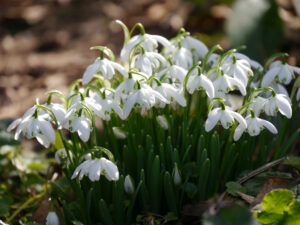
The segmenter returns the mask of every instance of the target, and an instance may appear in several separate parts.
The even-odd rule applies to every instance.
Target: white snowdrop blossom
[[[193,67],[193,58],[192,54],[187,48],[181,47],[175,53],[173,57],[173,62],[174,64],[179,66],[185,69],[189,69],[192,65]]]
[[[242,82],[242,83],[246,88],[249,78],[247,77],[252,76],[253,76],[253,72],[251,69],[249,62],[243,59],[239,60],[233,59],[233,57],[230,57],[230,60],[226,60],[226,63],[222,63],[222,67],[224,71],[224,73],[237,79]]]
[[[223,94],[227,93],[237,88],[241,93],[243,96],[246,95],[246,88],[244,84],[239,80],[231,77],[221,71],[221,74],[213,81],[213,85],[215,90],[215,96],[218,96],[223,97]]]
[[[131,67],[133,67],[146,74],[147,74],[147,77],[151,76],[154,72],[158,71],[159,68],[164,66],[167,65],[167,61],[161,54],[154,52],[144,52],[146,53],[135,55],[133,58],[131,63]]]
[[[136,83],[139,79],[138,80],[137,76],[132,76],[132,77],[125,80],[119,85],[115,91],[115,97],[116,101],[120,101],[121,98],[124,102],[125,101],[129,94],[133,91],[134,91],[134,87]]]
[[[69,161],[67,153],[65,149],[66,148],[60,148],[62,149],[58,149],[55,153],[55,159],[58,164],[63,164],[63,167],[68,166],[70,165],[70,161]],[[72,159],[72,155],[73,156],[71,151],[69,151],[69,154]]]
[[[156,119],[158,123],[160,126],[161,127],[165,130],[168,130],[169,127],[168,122],[165,116],[164,115],[160,115],[156,117]]]
[[[208,51],[208,49],[206,45],[204,43],[197,39],[193,37],[189,36],[185,36],[181,42],[183,47],[184,47],[190,50],[196,57],[196,61],[197,61],[205,56]]]
[[[251,59],[245,55],[244,54],[235,52],[236,53],[233,53],[236,58],[239,59],[246,60],[250,65],[250,66],[256,70],[261,71],[263,71],[263,68],[261,64],[256,61]]]
[[[101,59],[98,57],[95,61],[94,63],[89,66],[88,66],[83,75],[82,82],[83,86],[84,85],[88,83],[92,80],[94,74],[96,74],[100,72],[102,76],[106,79],[112,79],[114,74],[115,74],[115,70],[116,70],[125,77],[127,78],[128,76],[128,74],[125,68],[119,64],[105,58]]]
[[[264,110],[265,105],[268,100],[268,99],[258,96],[255,96],[255,97],[251,99],[249,106],[249,108],[253,109],[255,116],[259,116]]]
[[[82,141],[86,142],[88,141],[90,136],[90,132],[92,131],[91,120],[83,115],[82,115],[75,118],[74,119],[70,124],[69,127],[69,129],[72,133],[77,132],[78,135]]]
[[[288,118],[291,118],[292,116],[292,110],[290,100],[288,97],[288,96],[281,94],[275,94],[277,95],[273,96],[266,102],[265,107],[265,111],[267,115],[273,116],[277,115],[276,114],[278,110],[280,113]]]
[[[173,81],[177,80],[181,83],[183,83],[186,75],[187,75],[187,70],[179,66],[175,65],[172,65],[166,68],[161,70],[157,75],[158,78],[162,78],[160,77],[165,76],[165,78],[171,78],[175,80]]]
[[[170,102],[175,101],[180,105],[184,107],[186,106],[186,101],[184,97],[183,90],[182,88],[177,88],[170,84],[166,83],[161,83],[161,84],[157,86],[155,90],[158,92],[166,99]],[[164,107],[166,103],[161,101],[159,101],[158,104],[160,107]]]
[[[141,84],[139,89],[135,90],[133,93],[129,95],[124,104],[123,110],[124,114],[124,119],[128,117],[131,111],[134,106],[140,108],[145,109],[145,108],[149,110],[151,107],[160,102],[164,103],[169,104],[170,102],[158,92],[152,89],[149,85],[145,84]]]
[[[165,38],[161,36],[157,35],[145,34],[141,34],[139,35],[133,36],[129,41],[122,49],[120,54],[121,56],[121,61],[124,62],[128,62],[131,52],[135,47],[135,46],[140,45],[146,50],[144,51],[152,52],[158,47],[158,43],[159,43],[166,48],[171,49],[173,49],[173,47],[169,41]]]
[[[246,131],[251,135],[249,136],[255,136],[259,135],[261,131],[264,127],[268,129],[271,133],[275,134],[279,133],[278,132],[276,128],[273,124],[266,120],[258,118],[259,117],[253,117],[250,115],[249,115],[245,118],[247,125],[247,127],[244,126],[240,124],[241,125],[238,125],[234,133],[234,139],[235,141],[239,140],[243,133]]]
[[[202,89],[204,89],[205,90],[207,95],[209,98],[213,98],[215,95],[215,89],[213,84],[210,79],[209,79],[203,74],[197,75],[199,74],[192,74],[189,78],[187,84],[187,89],[190,94],[193,94],[195,90]]]
[[[283,63],[280,61],[274,61],[270,66],[270,68],[264,76],[262,80],[261,86],[263,87],[268,86],[274,81],[280,83],[282,83],[286,85],[290,83],[293,78],[295,77],[294,73],[300,74],[300,68],[293,66],[288,65],[287,63]]]
[[[94,182],[99,180],[101,174],[105,176],[109,181],[117,181],[119,178],[119,172],[117,166],[111,161],[103,157],[99,159],[93,159],[87,160],[81,163],[75,170],[72,176],[72,180],[78,176],[80,180],[85,176],[88,176],[90,180]]]
[[[21,133],[22,133],[28,138],[36,138],[40,144],[47,148],[51,145],[49,144],[55,142],[55,133],[51,123],[49,121],[50,116],[47,114],[37,115],[36,119],[31,113],[27,113],[20,119],[15,120],[7,129],[9,131],[17,127],[17,129],[14,136],[15,140],[18,140]]]
[[[59,225],[59,219],[56,213],[52,211],[50,211],[47,216],[46,219],[46,225]]]
[[[51,103],[51,104],[44,105],[52,111],[58,123],[58,126],[60,126],[62,122],[63,121],[66,114],[66,110],[64,106],[65,105],[55,103]]]
[[[237,120],[241,126],[246,127],[247,127],[247,125],[245,120],[239,113],[229,110],[231,109],[226,108],[224,109],[220,108],[216,108],[209,112],[208,117],[205,123],[205,130],[208,132],[212,130],[217,124],[220,120],[222,126],[226,129],[227,129],[233,125],[235,119],[236,120]]]
[[[131,195],[133,194],[135,190],[132,179],[130,175],[128,175],[125,177],[124,184],[124,189],[127,194]]]
[[[94,96],[95,103],[96,102],[99,106],[101,106],[96,109],[93,109],[95,114],[104,120],[110,120],[110,116],[113,112],[117,113],[120,118],[123,118],[123,112],[118,103],[118,102],[108,96],[104,97],[100,95],[96,94]]]

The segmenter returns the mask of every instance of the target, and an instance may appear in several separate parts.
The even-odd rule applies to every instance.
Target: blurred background
[[[243,52],[262,63],[272,53],[281,51],[289,53],[289,64],[300,66],[300,0],[178,0],[163,0],[159,1],[151,0],[44,0],[0,0],[0,119],[20,117],[34,103],[37,96],[43,104],[46,98],[45,91],[56,89],[65,93],[69,84],[75,79],[81,77],[85,69],[97,57],[97,53],[89,50],[92,45],[104,45],[110,47],[118,56],[123,42],[123,33],[120,26],[113,22],[117,19],[122,20],[127,26],[131,27],[138,22],[143,23],[148,33],[163,35],[168,38],[173,37],[182,26],[210,47],[218,43],[226,49],[246,44],[248,48]]]

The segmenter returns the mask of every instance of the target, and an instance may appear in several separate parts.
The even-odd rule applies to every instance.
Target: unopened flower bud
[[[59,225],[59,220],[57,214],[54,212],[52,212],[50,211],[47,216],[46,221],[46,225]]]
[[[163,129],[167,130],[168,128],[168,122],[165,116],[159,115],[160,116],[156,116],[158,117],[156,118],[158,123]]]
[[[126,133],[124,131],[117,127],[113,127],[112,129],[114,134],[117,139],[126,139],[127,137]]]
[[[134,186],[133,181],[130,175],[128,175],[125,177],[124,186],[125,192],[130,195],[132,195],[134,192]]]
[[[179,170],[177,165],[176,162],[174,167],[173,174],[173,181],[176,186],[180,185],[181,183],[181,178]]]

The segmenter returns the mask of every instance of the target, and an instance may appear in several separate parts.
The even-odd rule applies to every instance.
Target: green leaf
[[[290,157],[288,157],[284,162],[284,164],[297,167],[300,168],[300,157],[294,156]]]
[[[261,204],[262,204],[262,209],[270,213],[274,213],[283,214],[287,209],[288,204],[292,201],[293,197],[293,193],[291,191],[282,189],[280,189],[272,191],[266,195],[265,196]]]
[[[234,182],[227,182],[226,185],[227,189],[226,191],[232,195],[236,197],[239,195],[235,192],[239,192],[246,193],[247,189],[238,183]]]
[[[262,204],[262,212],[255,212],[254,215],[262,224],[283,225],[292,225],[300,223],[300,201],[293,200],[293,193],[286,189],[280,189],[269,192],[263,199]]]
[[[5,197],[1,197],[0,200],[0,216],[4,216],[8,215],[8,214],[10,207],[10,206],[13,202],[13,198],[9,196],[3,196]]]
[[[288,216],[286,220],[286,225],[289,225],[300,224],[300,203],[299,199],[297,202],[297,200],[293,200],[288,207]]]

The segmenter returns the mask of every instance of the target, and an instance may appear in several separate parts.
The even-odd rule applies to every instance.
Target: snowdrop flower
[[[276,134],[278,133],[276,128],[273,124],[266,120],[258,118],[253,115],[249,115],[245,118],[247,125],[247,127],[244,126],[240,124],[236,129],[234,133],[234,139],[235,141],[239,140],[243,132],[247,131],[250,135],[251,136],[255,136],[259,135],[261,131],[264,127],[268,129],[271,133]]]
[[[26,121],[31,117],[32,117],[35,112],[37,108],[35,104],[34,106],[27,110],[22,117],[15,120],[8,126],[7,131],[9,132],[16,128],[17,126],[21,124],[22,121]],[[17,138],[18,140],[18,135]]]
[[[214,86],[210,79],[207,78],[204,74],[196,73],[192,72],[192,74],[189,78],[187,84],[187,89],[190,94],[193,94],[195,90],[202,89],[204,89],[205,90],[207,95],[209,98],[213,98],[215,95],[215,91]],[[193,70],[196,72],[197,68],[196,70]]]
[[[131,195],[133,194],[135,190],[132,179],[130,175],[127,175],[125,178],[124,185],[124,189],[127,194]]]
[[[82,82],[83,86],[84,85],[88,83],[92,80],[94,74],[96,74],[101,71],[101,75],[106,79],[112,79],[113,75],[115,74],[115,70],[116,70],[125,77],[127,78],[128,76],[128,74],[125,68],[119,64],[105,58],[101,59],[98,57],[95,61],[94,63],[89,66],[88,66],[83,75]]]
[[[47,216],[46,219],[46,225],[59,225],[59,219],[56,213],[51,211],[50,211]]]
[[[28,116],[23,119],[15,121],[11,125],[8,130],[12,129],[18,125],[15,135],[14,139],[18,140],[21,133],[22,133],[28,138],[36,138],[40,144],[47,148],[51,145],[49,144],[55,142],[55,133],[53,128],[50,122],[49,121],[49,117],[48,113],[43,115],[39,115],[36,119],[34,116]]]
[[[241,81],[244,86],[247,86],[248,80],[248,76],[253,76],[253,73],[250,66],[249,62],[243,59],[239,60],[237,60],[236,61],[235,56],[234,56],[229,59],[231,60],[226,60],[226,63],[222,63],[222,67],[224,71],[224,73],[229,75]]]
[[[156,119],[158,123],[164,130],[168,130],[169,126],[168,127],[168,122],[165,116],[161,115],[160,115],[156,117]]]
[[[82,141],[86,142],[88,141],[90,136],[90,132],[92,131],[91,122],[91,120],[83,115],[77,117],[70,123],[69,128],[69,129],[72,133],[77,132],[78,135]]]
[[[264,76],[262,80],[261,86],[263,87],[268,86],[274,81],[285,84],[285,85],[289,84],[294,77],[294,73],[300,74],[300,68],[292,66],[289,65],[280,61],[274,61],[270,66],[270,68]]]
[[[266,102],[265,107],[265,111],[267,115],[273,116],[277,115],[276,114],[278,110],[280,113],[288,118],[291,118],[292,116],[292,110],[290,100],[288,97],[288,96],[281,94],[275,94],[277,95],[273,96]]]
[[[180,105],[184,107],[186,106],[186,100],[185,100],[182,88],[180,89],[178,89],[172,85],[167,83],[161,83],[156,87],[156,91],[158,92],[166,99],[170,102],[171,102],[174,100]],[[164,107],[166,103],[161,101],[159,101],[158,104],[160,107]]]
[[[128,94],[134,90],[135,83],[139,80],[138,79],[136,76],[132,76],[125,80],[119,85],[115,91],[115,97],[118,102],[121,99],[125,100],[126,99]]]
[[[233,125],[235,119],[236,120],[237,120],[241,126],[246,127],[247,127],[246,121],[245,120],[239,113],[232,111],[227,108],[224,109],[220,108],[215,108],[208,114],[208,118],[205,123],[205,130],[208,132],[212,130],[216,125],[218,122],[219,121],[221,122],[222,126],[226,129],[227,129]]]
[[[100,175],[102,174],[110,181],[117,181],[119,178],[119,172],[117,167],[113,162],[102,157],[103,158],[91,160],[87,160],[80,164],[75,170],[73,174],[71,179],[73,179],[77,177],[78,176],[80,180],[85,176],[88,176],[91,181],[97,181],[100,179]]]
[[[50,104],[44,105],[52,111],[58,123],[58,126],[60,126],[66,114],[66,110],[64,106],[62,104],[52,103]]]
[[[70,162],[68,158],[67,153],[65,149],[66,148],[62,148],[58,150],[55,153],[55,158],[58,164],[63,164],[63,167],[67,166],[71,163]],[[72,159],[72,153],[73,152],[69,151],[69,154]]]
[[[187,70],[177,65],[171,65],[170,67],[163,69],[157,74],[157,77],[160,78],[163,76],[168,77],[179,80],[180,83],[183,83],[186,75],[187,75]]]
[[[145,53],[137,55],[134,56],[131,63],[131,67],[135,68],[142,72],[148,74],[146,75],[150,76],[155,72],[161,67],[165,66],[167,63],[166,59],[161,55],[159,53],[151,52],[145,52]]]
[[[200,58],[204,58],[204,57],[208,51],[208,49],[206,45],[204,43],[197,39],[190,36],[185,36],[183,40],[181,42],[182,46],[190,50],[197,58],[196,60],[198,61]]]
[[[232,54],[238,59],[246,60],[250,65],[253,68],[257,70],[262,71],[263,69],[262,65],[256,61],[251,59],[245,55],[241,53],[236,52]]]
[[[244,84],[239,80],[231,77],[224,73],[222,69],[221,68],[221,73],[213,83],[216,93],[216,96],[220,96],[220,94],[222,98],[222,94],[227,93],[230,91],[234,90],[237,87],[243,96],[246,95],[246,88]]]
[[[251,99],[251,104],[250,102],[249,108],[253,109],[255,116],[259,116],[264,110],[265,105],[268,100],[268,99],[258,96],[255,96],[255,97]]]
[[[99,107],[98,108],[94,108],[93,110],[95,114],[104,120],[110,120],[110,116],[113,112],[117,113],[120,118],[123,118],[123,112],[118,103],[114,100],[112,98],[106,97],[101,96],[97,94],[95,94],[94,97],[94,99],[97,105],[99,105]]]
[[[126,45],[122,48],[121,53],[121,61],[124,62],[128,62],[129,60],[130,54],[132,50],[133,50],[135,46],[140,45],[148,52],[152,52],[158,47],[158,43],[169,49],[172,49],[173,47],[169,41],[165,38],[161,36],[157,35],[144,34],[140,34],[140,35],[133,36]]]
[[[183,47],[182,47],[177,50],[172,58],[172,60],[174,64],[179,66],[185,69],[189,69],[192,65],[193,67],[193,57],[191,52],[187,49]]]
[[[169,104],[170,102],[158,92],[152,89],[149,85],[145,84],[140,84],[138,83],[139,88],[129,95],[124,104],[124,109],[123,107],[124,113],[124,119],[128,117],[131,111],[134,106],[139,107],[143,109],[148,109],[148,110],[157,103],[159,102],[163,102],[164,103]]]

